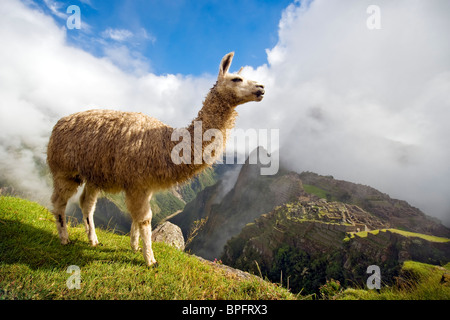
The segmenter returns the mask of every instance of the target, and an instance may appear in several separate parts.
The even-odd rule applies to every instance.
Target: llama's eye
[[[241,82],[244,81],[240,78],[233,78],[232,81],[235,82]]]

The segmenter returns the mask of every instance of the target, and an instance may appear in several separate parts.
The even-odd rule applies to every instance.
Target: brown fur
[[[47,160],[52,173],[57,173],[79,184],[88,181],[96,187],[109,192],[115,192],[135,187],[156,190],[174,185],[185,181],[206,167],[206,163],[194,164],[194,147],[192,138],[192,159],[191,164],[172,165],[171,151],[178,141],[171,141],[171,136],[174,129],[153,118],[140,113],[127,112],[108,110],[91,110],[74,114],[60,119],[54,128],[48,145]],[[233,128],[237,113],[232,106],[224,104],[213,89],[205,101],[204,106],[198,116],[187,129],[194,136],[193,125],[194,121],[202,121],[202,133],[211,128],[218,129],[225,135],[227,129]],[[205,146],[210,142],[204,141]]]
[[[92,245],[98,244],[93,219],[96,199],[100,190],[111,192],[125,191],[127,205],[133,220],[131,232],[131,241],[133,249],[138,250],[139,232],[144,241],[144,257],[149,266],[155,262],[151,248],[151,231],[149,225],[151,214],[149,203],[152,194],[155,190],[167,188],[177,183],[184,182],[208,166],[208,163],[194,164],[194,139],[191,139],[191,164],[175,165],[171,159],[171,151],[180,141],[170,141],[174,129],[156,119],[140,113],[105,110],[90,110],[73,114],[59,120],[54,128],[49,141],[47,153],[47,161],[53,176],[54,190],[52,198],[55,216],[61,217],[57,225],[62,244],[68,243],[67,229],[62,221],[65,220],[64,212],[67,201],[76,191],[77,187],[84,182],[86,185],[80,200],[87,232]],[[217,84],[209,92],[197,117],[187,128],[193,138],[194,136],[194,121],[202,121],[202,133],[209,129],[219,129],[225,139],[227,129],[231,129],[234,125],[237,114],[234,108],[239,104],[251,101],[260,101],[264,92],[261,85],[246,80],[245,95],[236,89],[237,85],[231,82],[228,71],[233,55],[232,53],[225,56],[222,61]],[[203,149],[212,142],[203,141]],[[255,90],[260,92],[256,97]]]

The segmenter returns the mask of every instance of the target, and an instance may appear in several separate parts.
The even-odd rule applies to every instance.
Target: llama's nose
[[[260,84],[256,84],[256,87],[259,88],[264,89],[264,85]]]

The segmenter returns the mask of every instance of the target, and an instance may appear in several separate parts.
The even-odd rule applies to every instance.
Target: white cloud
[[[124,29],[117,29],[109,28],[102,32],[102,36],[106,38],[109,38],[113,40],[121,42],[122,41],[128,40],[130,38],[134,36],[132,32],[128,30]]]
[[[122,69],[122,70],[130,72],[136,75],[142,75],[146,74],[150,71],[150,67],[149,62],[140,52],[136,51],[131,51],[127,46],[122,45],[120,46],[105,46],[104,49],[105,58],[110,61],[114,64]]]
[[[342,2],[317,0],[302,6],[292,5],[287,8],[279,25],[279,44],[267,51],[269,64],[255,69],[247,68],[246,72],[266,84],[266,97],[257,111],[243,106],[239,124],[243,126],[265,126],[279,128],[285,151],[280,157],[294,168],[333,175],[337,178],[371,185],[395,197],[406,200],[429,214],[437,216],[450,225],[450,190],[449,147],[450,127],[447,122],[450,116],[450,46],[447,40],[450,23],[446,14],[450,9],[449,1],[376,1],[381,10],[381,30],[369,30],[366,26],[367,8],[373,2],[356,0]]]
[[[45,4],[52,13],[54,15],[62,19],[66,19],[67,18],[67,14],[65,12],[61,12],[59,11],[63,8],[63,4],[57,1],[51,0],[44,0],[44,2]]]
[[[123,70],[138,75],[142,75],[151,72],[150,60],[143,56],[137,48],[144,43],[149,41],[153,44],[157,39],[151,35],[143,28],[139,29],[136,33],[134,33],[126,29],[118,29],[108,28],[100,34],[104,39],[113,40],[112,44],[106,41],[101,41],[103,44],[103,53],[108,60],[112,62]]]
[[[86,52],[68,45],[66,41],[66,30],[57,26],[51,18],[37,9],[31,9],[18,1],[6,0],[0,2],[0,13],[4,18],[0,19],[0,42],[4,44],[0,53],[0,112],[0,180],[6,179],[13,182],[22,189],[28,191],[38,200],[42,202],[49,199],[49,189],[45,181],[38,176],[39,164],[45,163],[46,146],[52,127],[60,117],[82,110],[93,108],[104,108],[143,112],[156,117],[173,126],[184,126],[194,118],[204,96],[215,79],[195,79],[178,75],[158,76],[144,72],[138,75],[120,70],[123,68],[138,69],[146,66],[140,65],[142,58],[120,47],[114,52],[110,51],[109,57],[97,58]]]
[[[129,41],[133,45],[139,45],[143,42],[149,41],[152,43],[156,43],[156,37],[148,33],[144,28],[140,28],[136,33],[126,29],[120,29],[108,28],[101,33],[102,37],[116,41],[120,42],[124,42]]]
[[[136,32],[137,38],[138,39],[142,39],[148,41],[150,41],[153,45],[157,40],[155,36],[147,32],[146,29],[142,28],[141,27],[137,33]]]

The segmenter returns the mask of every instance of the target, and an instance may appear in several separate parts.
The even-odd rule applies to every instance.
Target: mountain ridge
[[[431,264],[444,265],[450,261],[450,239],[434,237],[393,229],[377,229],[370,231],[363,217],[370,218],[370,213],[354,205],[343,204],[338,202],[328,202],[324,199],[314,200],[305,197],[291,203],[287,203],[260,217],[253,222],[246,225],[239,234],[228,241],[221,259],[227,264],[238,269],[254,272],[258,271],[274,282],[279,278],[280,272],[291,279],[291,289],[296,290],[305,289],[306,294],[316,292],[325,281],[332,279],[338,280],[344,285],[358,283],[363,286],[367,277],[365,270],[369,265],[377,265],[381,267],[384,283],[391,283],[399,273],[403,262],[410,260]],[[369,227],[383,227],[380,220]],[[354,221],[349,221],[347,217],[353,217]]]
[[[387,194],[383,193],[372,187],[346,181],[334,179],[332,176],[322,176],[318,174],[310,172],[303,172],[299,175],[305,185],[311,185],[322,190],[327,200],[336,200],[357,205],[381,219],[387,223],[392,227],[401,228],[416,232],[440,236],[450,237],[450,229],[443,225],[438,219],[428,216],[419,209],[412,206],[404,200],[394,199]]]
[[[340,180],[336,180],[330,176],[322,176],[315,173],[307,172],[298,173],[281,168],[275,176],[260,176],[261,164],[250,164],[248,158],[246,162],[241,168],[238,177],[233,187],[224,196],[220,195],[221,181],[199,192],[196,198],[186,205],[182,211],[168,220],[180,226],[186,239],[189,237],[194,225],[203,219],[203,224],[201,228],[196,230],[196,236],[187,248],[194,253],[211,260],[220,256],[225,244],[232,236],[237,235],[244,226],[262,215],[271,211],[276,207],[294,200],[311,201],[328,200],[348,206],[352,206],[353,214],[341,217],[342,223],[361,223],[366,225],[369,230],[393,228],[437,236],[450,237],[450,229],[426,215],[418,209],[411,206],[405,201],[395,199],[371,187]],[[364,211],[365,215],[357,214]]]
[[[211,186],[198,193],[196,199],[186,205],[183,211],[168,220],[180,227],[187,239],[194,223],[205,218],[205,223],[194,238],[187,246],[187,250],[210,260],[219,257],[227,240],[239,232],[245,225],[261,215],[261,213],[268,212],[282,203],[293,200],[304,192],[298,174],[281,172],[272,176],[260,176],[259,171],[260,165],[249,165],[248,160],[242,167],[234,186],[222,199],[221,188],[221,183]],[[267,198],[267,194],[272,195]]]

